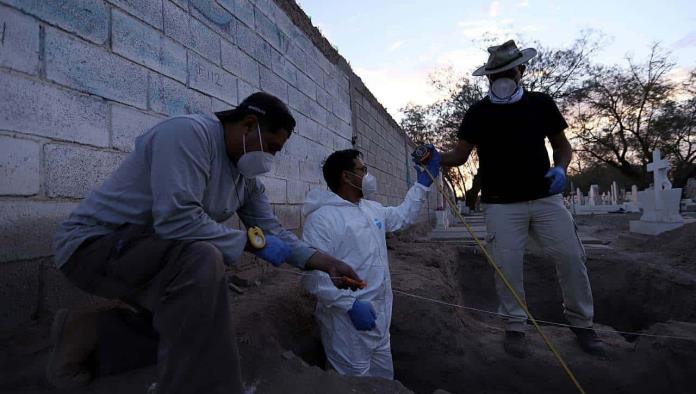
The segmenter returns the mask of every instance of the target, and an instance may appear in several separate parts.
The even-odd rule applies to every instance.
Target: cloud
[[[522,0],[517,3],[517,5],[518,7],[523,8],[528,7],[529,3],[529,1],[527,0]]]
[[[388,49],[389,52],[392,52],[396,50],[401,47],[404,43],[404,41],[402,40],[398,40],[390,45]]]
[[[677,41],[671,46],[676,49],[696,46],[696,30],[690,32],[686,35]]]
[[[437,56],[436,61],[439,66],[450,66],[459,72],[468,74],[478,67],[485,63],[487,56],[487,52],[474,48],[469,48],[467,49],[459,49],[447,51],[442,53]]]
[[[514,35],[513,24],[513,19],[504,19],[498,20],[494,18],[489,19],[471,21],[462,21],[457,24],[460,29],[460,31],[465,38],[472,39],[481,39],[485,37],[489,37],[497,40]]]
[[[501,5],[500,1],[494,1],[490,3],[489,11],[489,15],[494,18],[498,16],[501,10]]]
[[[429,83],[428,76],[430,70],[423,69],[411,70],[405,70],[398,65],[377,68],[364,68],[360,67],[356,68],[356,73],[364,82],[367,87],[395,119],[399,121],[401,117],[399,110],[410,102],[417,104],[429,104],[441,97]]]

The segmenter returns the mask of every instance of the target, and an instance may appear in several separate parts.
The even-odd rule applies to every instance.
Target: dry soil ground
[[[577,392],[538,335],[530,330],[531,354],[527,359],[512,358],[503,351],[500,341],[503,332],[500,318],[489,315],[434,303],[407,295],[402,292],[461,305],[494,311],[496,306],[492,271],[476,248],[443,243],[415,242],[413,238],[393,237],[389,239],[392,276],[395,293],[392,344],[397,382],[343,377],[322,370],[324,359],[312,313],[313,300],[300,290],[298,277],[285,271],[266,270],[262,285],[249,287],[243,295],[235,294],[235,310],[238,317],[237,335],[243,360],[245,378],[258,393],[378,393],[405,392],[430,393],[440,388],[453,393],[570,393]],[[583,353],[575,343],[573,334],[566,328],[544,325],[543,329],[557,347],[588,393],[694,393],[693,379],[696,375],[696,340],[689,340],[623,335],[612,330],[631,331],[651,334],[696,337],[696,223],[657,237],[634,236],[628,233],[628,215],[604,215],[578,218],[580,229],[608,242],[611,249],[590,249],[587,263],[595,299],[597,327],[610,348],[609,358],[601,359]],[[49,347],[46,322],[41,321],[19,329],[0,343],[0,393],[54,393],[43,380],[42,374]],[[560,291],[556,282],[553,263],[538,252],[531,252],[525,259],[525,276],[528,304],[538,319],[563,322]],[[154,377],[152,367],[100,378],[84,389],[70,391],[74,393],[143,393]]]

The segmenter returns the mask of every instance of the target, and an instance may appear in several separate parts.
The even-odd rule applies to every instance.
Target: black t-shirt
[[[510,104],[493,104],[487,97],[471,106],[465,115],[458,132],[458,137],[476,146],[479,158],[479,170],[482,188],[482,203],[508,203],[532,200],[548,196],[549,183],[544,176],[550,167],[549,157],[545,144],[545,138],[562,132],[568,125],[551,97],[544,93],[525,91],[520,101]]]

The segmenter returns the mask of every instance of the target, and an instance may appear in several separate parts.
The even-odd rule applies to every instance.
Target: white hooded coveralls
[[[393,299],[385,234],[405,228],[416,222],[421,207],[429,188],[417,183],[408,192],[402,204],[396,207],[385,207],[375,201],[363,199],[356,205],[329,191],[313,190],[308,194],[303,209],[305,220],[303,236],[305,242],[350,265],[361,279],[367,282],[367,288],[355,291],[336,288],[327,274],[320,271],[313,271],[302,279],[303,287],[318,298],[315,312],[328,362],[339,374],[359,376],[372,376],[393,379],[393,366],[391,354],[389,329],[391,320]],[[353,325],[348,313],[356,299],[371,303],[376,313],[376,327],[369,331],[358,331]]]

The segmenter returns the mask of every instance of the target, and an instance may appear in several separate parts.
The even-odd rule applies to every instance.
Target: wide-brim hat
[[[481,76],[493,74],[505,71],[513,68],[528,61],[537,55],[537,50],[533,48],[528,48],[519,50],[513,40],[509,40],[501,45],[489,47],[488,51],[490,55],[485,65],[481,66],[477,70],[473,72],[472,76]]]

